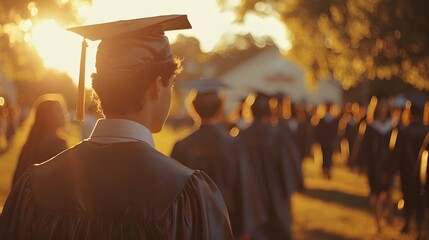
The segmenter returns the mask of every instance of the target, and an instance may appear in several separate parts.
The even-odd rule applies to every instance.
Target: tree
[[[0,36],[0,65],[10,78],[17,80],[26,80],[37,79],[43,76],[45,70],[40,58],[34,49],[28,45],[32,26],[38,21],[45,19],[54,19],[64,24],[78,21],[76,11],[80,4],[87,3],[92,0],[2,0],[0,3]]]
[[[245,15],[252,12],[264,15],[277,14],[285,24],[291,36],[292,48],[287,54],[303,65],[309,74],[307,79],[312,82],[332,76],[341,82],[345,90],[354,86],[360,81],[366,79],[386,79],[399,78],[419,89],[429,90],[429,36],[429,15],[427,11],[429,7],[429,2],[424,0],[306,0],[241,0],[241,4],[235,9],[239,21],[244,19]],[[227,6],[231,0],[219,0],[223,6]]]

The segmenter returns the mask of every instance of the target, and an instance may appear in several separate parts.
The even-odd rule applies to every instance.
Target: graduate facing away
[[[246,214],[246,210],[249,200],[249,189],[250,185],[248,180],[249,176],[243,165],[243,157],[236,145],[232,136],[231,137],[222,124],[224,119],[223,112],[224,97],[221,91],[228,87],[218,80],[210,79],[203,79],[201,80],[188,81],[188,87],[196,91],[196,95],[192,101],[193,108],[188,109],[190,113],[199,123],[196,130],[184,138],[176,142],[171,153],[171,157],[190,168],[204,171],[216,184],[219,188],[226,203],[231,221],[232,230],[236,239],[239,239],[251,230],[251,218]]]
[[[152,134],[161,130],[169,112],[172,86],[175,76],[180,68],[180,64],[173,56],[168,40],[163,31],[191,28],[185,15],[168,15],[72,28],[71,30],[91,40],[102,40],[98,48],[96,63],[97,72],[92,75],[94,93],[106,118],[98,121],[90,137],[46,162],[29,168],[20,178],[9,194],[0,219],[0,239],[220,239],[233,239],[227,210],[220,192],[214,182],[203,172],[190,169],[154,149]]]

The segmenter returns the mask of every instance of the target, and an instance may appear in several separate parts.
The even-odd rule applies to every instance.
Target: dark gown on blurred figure
[[[246,172],[241,172],[244,168],[239,164],[242,159],[234,154],[239,152],[235,146],[232,138],[221,123],[223,112],[223,100],[218,92],[223,86],[216,80],[206,80],[199,80],[191,85],[198,91],[192,103],[195,111],[201,120],[201,124],[198,129],[183,139],[176,142],[170,156],[189,168],[203,171],[215,182],[221,192],[227,206],[234,234],[237,238],[243,235],[249,227],[247,223],[248,221],[242,214],[242,209],[247,203],[242,200],[248,185],[242,182]]]
[[[319,122],[314,131],[314,136],[316,141],[319,142],[322,151],[323,159],[322,166],[324,177],[328,179],[331,178],[331,173],[332,161],[333,153],[335,149],[336,140],[338,139],[338,130],[339,120],[333,117],[330,113],[331,104],[327,104],[327,113]]]
[[[231,221],[233,232],[237,237],[242,236],[245,226],[242,225],[244,220],[241,216],[242,191],[248,186],[239,184],[239,178],[244,176],[238,171],[242,170],[237,165],[238,163],[234,157],[233,148],[234,148],[233,139],[220,124],[214,125],[204,124],[197,130],[185,138],[179,141],[175,144],[171,154],[172,158],[177,160],[184,165],[192,169],[200,170],[206,173],[216,184],[221,192],[227,206]]]
[[[392,124],[390,113],[390,107],[387,97],[382,97],[378,98],[373,97],[369,106],[367,115],[360,125],[358,142],[354,146],[354,152],[356,153],[357,165],[366,171],[367,176],[370,189],[370,201],[375,220],[377,231],[379,234],[382,230],[382,221],[386,219],[387,223],[392,221],[392,191],[394,182],[395,170],[395,159],[393,155],[397,139],[397,129]]]
[[[67,145],[65,139],[60,136],[57,131],[59,128],[64,126],[65,122],[65,111],[62,106],[63,101],[59,96],[53,95],[44,95],[35,103],[35,119],[27,139],[21,151],[13,178],[13,184],[15,184],[28,167],[34,164],[42,163],[66,149]]]
[[[429,130],[428,126],[424,125],[423,120],[423,110],[425,102],[424,99],[420,99],[418,94],[410,96],[412,102],[411,113],[411,121],[409,125],[404,127],[399,128],[395,151],[395,156],[397,159],[397,170],[399,170],[401,181],[401,186],[404,200],[405,220],[405,224],[402,230],[404,232],[409,231],[409,223],[413,214],[416,214],[417,219],[420,224],[424,217],[425,208],[420,193],[421,186],[420,181],[420,165],[419,156],[421,147],[424,141],[425,137]]]
[[[398,134],[396,151],[395,155],[398,159],[398,165],[401,181],[401,185],[404,202],[404,208],[406,217],[410,216],[416,212],[418,220],[423,218],[424,209],[421,205],[419,184],[419,171],[415,171],[421,167],[417,165],[420,148],[425,136],[429,129],[420,121],[412,121],[407,127],[400,129]]]
[[[252,187],[254,206],[252,214],[256,226],[251,233],[251,239],[292,239],[290,212],[289,206],[291,193],[296,189],[296,183],[292,181],[294,174],[291,168],[290,160],[285,148],[285,141],[282,140],[282,134],[280,134],[277,127],[273,126],[270,122],[271,115],[269,107],[269,97],[259,93],[251,107],[255,121],[248,128],[239,133],[237,137],[237,142],[243,145],[245,149],[247,157],[245,160],[249,168],[249,174],[255,182]]]
[[[277,125],[281,134],[281,141],[284,143],[283,148],[285,154],[285,158],[289,163],[290,168],[293,176],[289,176],[288,181],[293,188],[292,191],[298,190],[300,191],[304,189],[304,179],[302,169],[302,162],[303,156],[298,145],[300,138],[304,138],[306,136],[299,136],[299,134],[304,134],[300,130],[300,124],[296,118],[294,112],[293,108],[294,106],[290,103],[290,99],[282,94],[275,94],[278,101],[277,108]]]
[[[389,119],[384,122],[376,120],[372,124],[367,125],[365,133],[363,138],[359,156],[359,159],[365,163],[361,164],[367,168],[368,179],[370,188],[372,194],[378,194],[389,189],[393,183],[393,169],[394,161],[391,147],[389,147],[391,137],[393,129]]]

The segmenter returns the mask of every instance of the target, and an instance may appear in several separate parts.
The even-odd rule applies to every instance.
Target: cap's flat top
[[[187,29],[191,28],[191,25],[188,20],[186,15],[162,15],[164,16],[159,16],[119,21],[97,24],[76,27],[68,28],[67,30],[74,32],[88,39],[93,40],[100,40],[118,36],[126,34],[136,33],[142,31],[142,32],[153,27],[160,27],[164,31],[172,30]]]

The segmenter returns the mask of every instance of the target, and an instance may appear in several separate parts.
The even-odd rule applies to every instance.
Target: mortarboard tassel
[[[88,47],[85,37],[82,42],[81,54],[80,67],[79,77],[78,90],[77,102],[76,109],[76,120],[80,122],[84,121],[85,117],[85,76],[86,56],[86,51],[87,45]]]

